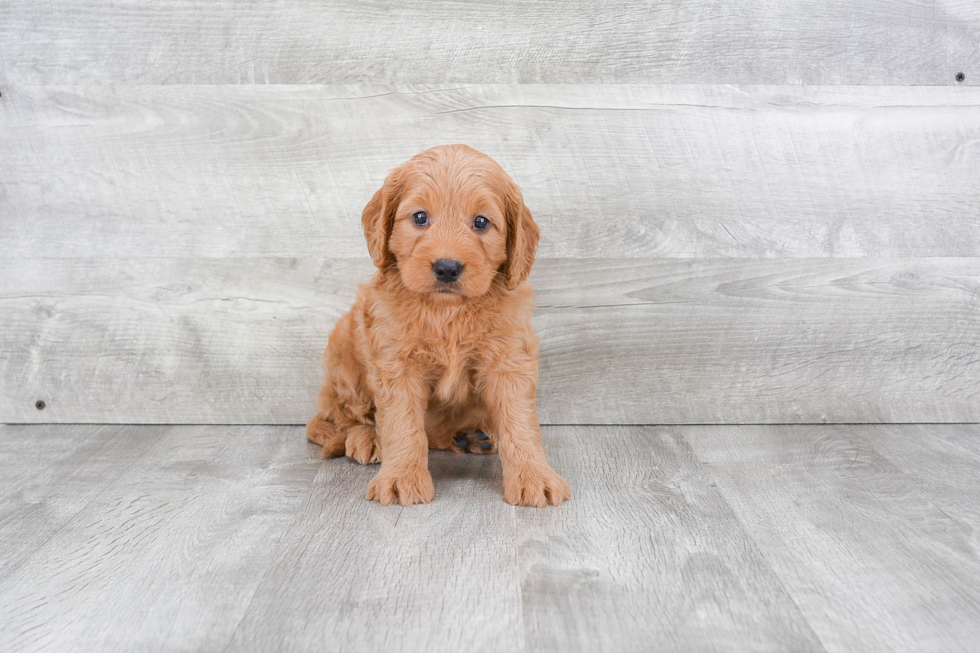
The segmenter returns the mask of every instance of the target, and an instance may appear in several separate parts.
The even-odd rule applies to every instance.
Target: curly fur
[[[535,407],[538,370],[538,338],[530,326],[534,294],[528,279],[540,232],[515,183],[493,159],[464,145],[447,145],[426,150],[393,170],[363,210],[362,221],[368,249],[378,269],[370,283],[360,286],[354,306],[336,323],[323,357],[326,378],[318,397],[319,411],[306,426],[308,439],[323,446],[324,456],[347,456],[363,464],[381,462],[380,470],[367,487],[367,497],[387,505],[425,503],[435,498],[427,461],[428,447],[466,451],[460,433],[477,433],[493,442],[486,452],[499,451],[503,470],[504,500],[514,505],[555,506],[572,496],[567,484],[546,461]],[[452,259],[464,264],[460,279],[449,286],[436,280],[432,267],[437,259]],[[476,214],[489,218],[491,225],[484,233],[472,228]],[[419,228],[411,219],[418,210],[428,213],[430,225]]]

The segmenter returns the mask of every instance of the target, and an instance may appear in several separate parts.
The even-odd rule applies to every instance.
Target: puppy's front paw
[[[571,491],[568,483],[548,466],[539,467],[532,467],[524,469],[513,475],[505,475],[504,486],[504,498],[507,503],[514,505],[539,507],[556,506],[571,498]]]
[[[366,498],[370,500],[375,500],[384,505],[391,505],[397,503],[403,506],[408,506],[419,503],[430,503],[434,497],[434,490],[431,475],[427,470],[421,468],[405,473],[394,473],[383,469],[370,481],[367,489]]]

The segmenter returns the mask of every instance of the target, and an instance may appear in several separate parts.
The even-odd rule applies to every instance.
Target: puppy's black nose
[[[463,271],[463,266],[459,261],[447,259],[439,259],[433,265],[433,271],[437,279],[443,283],[450,283],[455,282]]]

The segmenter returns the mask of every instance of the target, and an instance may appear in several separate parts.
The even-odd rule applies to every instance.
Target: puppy
[[[362,212],[362,222],[368,249],[378,269],[369,284],[360,286],[354,306],[336,323],[323,356],[326,378],[318,397],[318,412],[307,425],[307,439],[322,446],[324,456],[347,456],[362,464],[381,462],[380,470],[367,487],[367,498],[385,505],[427,503],[435,497],[427,462],[428,447],[474,453],[500,453],[505,501],[513,505],[554,506],[571,497],[569,485],[548,465],[535,412],[539,341],[531,326],[533,292],[528,278],[540,234],[516,184],[493,159],[465,145],[447,145],[425,150],[391,172]]]

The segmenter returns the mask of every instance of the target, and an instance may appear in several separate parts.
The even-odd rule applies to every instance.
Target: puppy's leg
[[[407,506],[417,503],[429,503],[434,497],[434,488],[427,464],[428,440],[424,427],[425,414],[429,390],[428,384],[421,373],[403,367],[394,378],[382,379],[382,390],[375,396],[377,430],[383,454],[380,471],[368,485],[366,498],[387,505],[397,503]]]
[[[356,356],[353,341],[353,312],[348,312],[338,322],[331,335],[323,356],[323,365],[326,371],[326,377],[318,395],[317,404],[320,410],[307,424],[307,438],[323,446],[323,454],[326,458],[344,455],[362,464],[377,463],[380,459],[380,446],[376,437],[373,415],[374,410],[373,399],[365,389],[363,365]]]
[[[330,375],[322,388],[318,401],[321,409],[309,422],[306,429],[308,440],[323,446],[323,457],[335,457],[345,455],[361,464],[377,463],[380,459],[380,447],[371,413],[370,398],[361,396],[348,387],[339,386],[335,381],[335,377]]]
[[[536,416],[534,363],[530,360],[526,366],[512,365],[484,372],[481,385],[490,412],[502,466],[505,501],[513,505],[544,507],[548,505],[556,506],[571,498],[571,491],[566,481],[555,472],[547,461]]]

